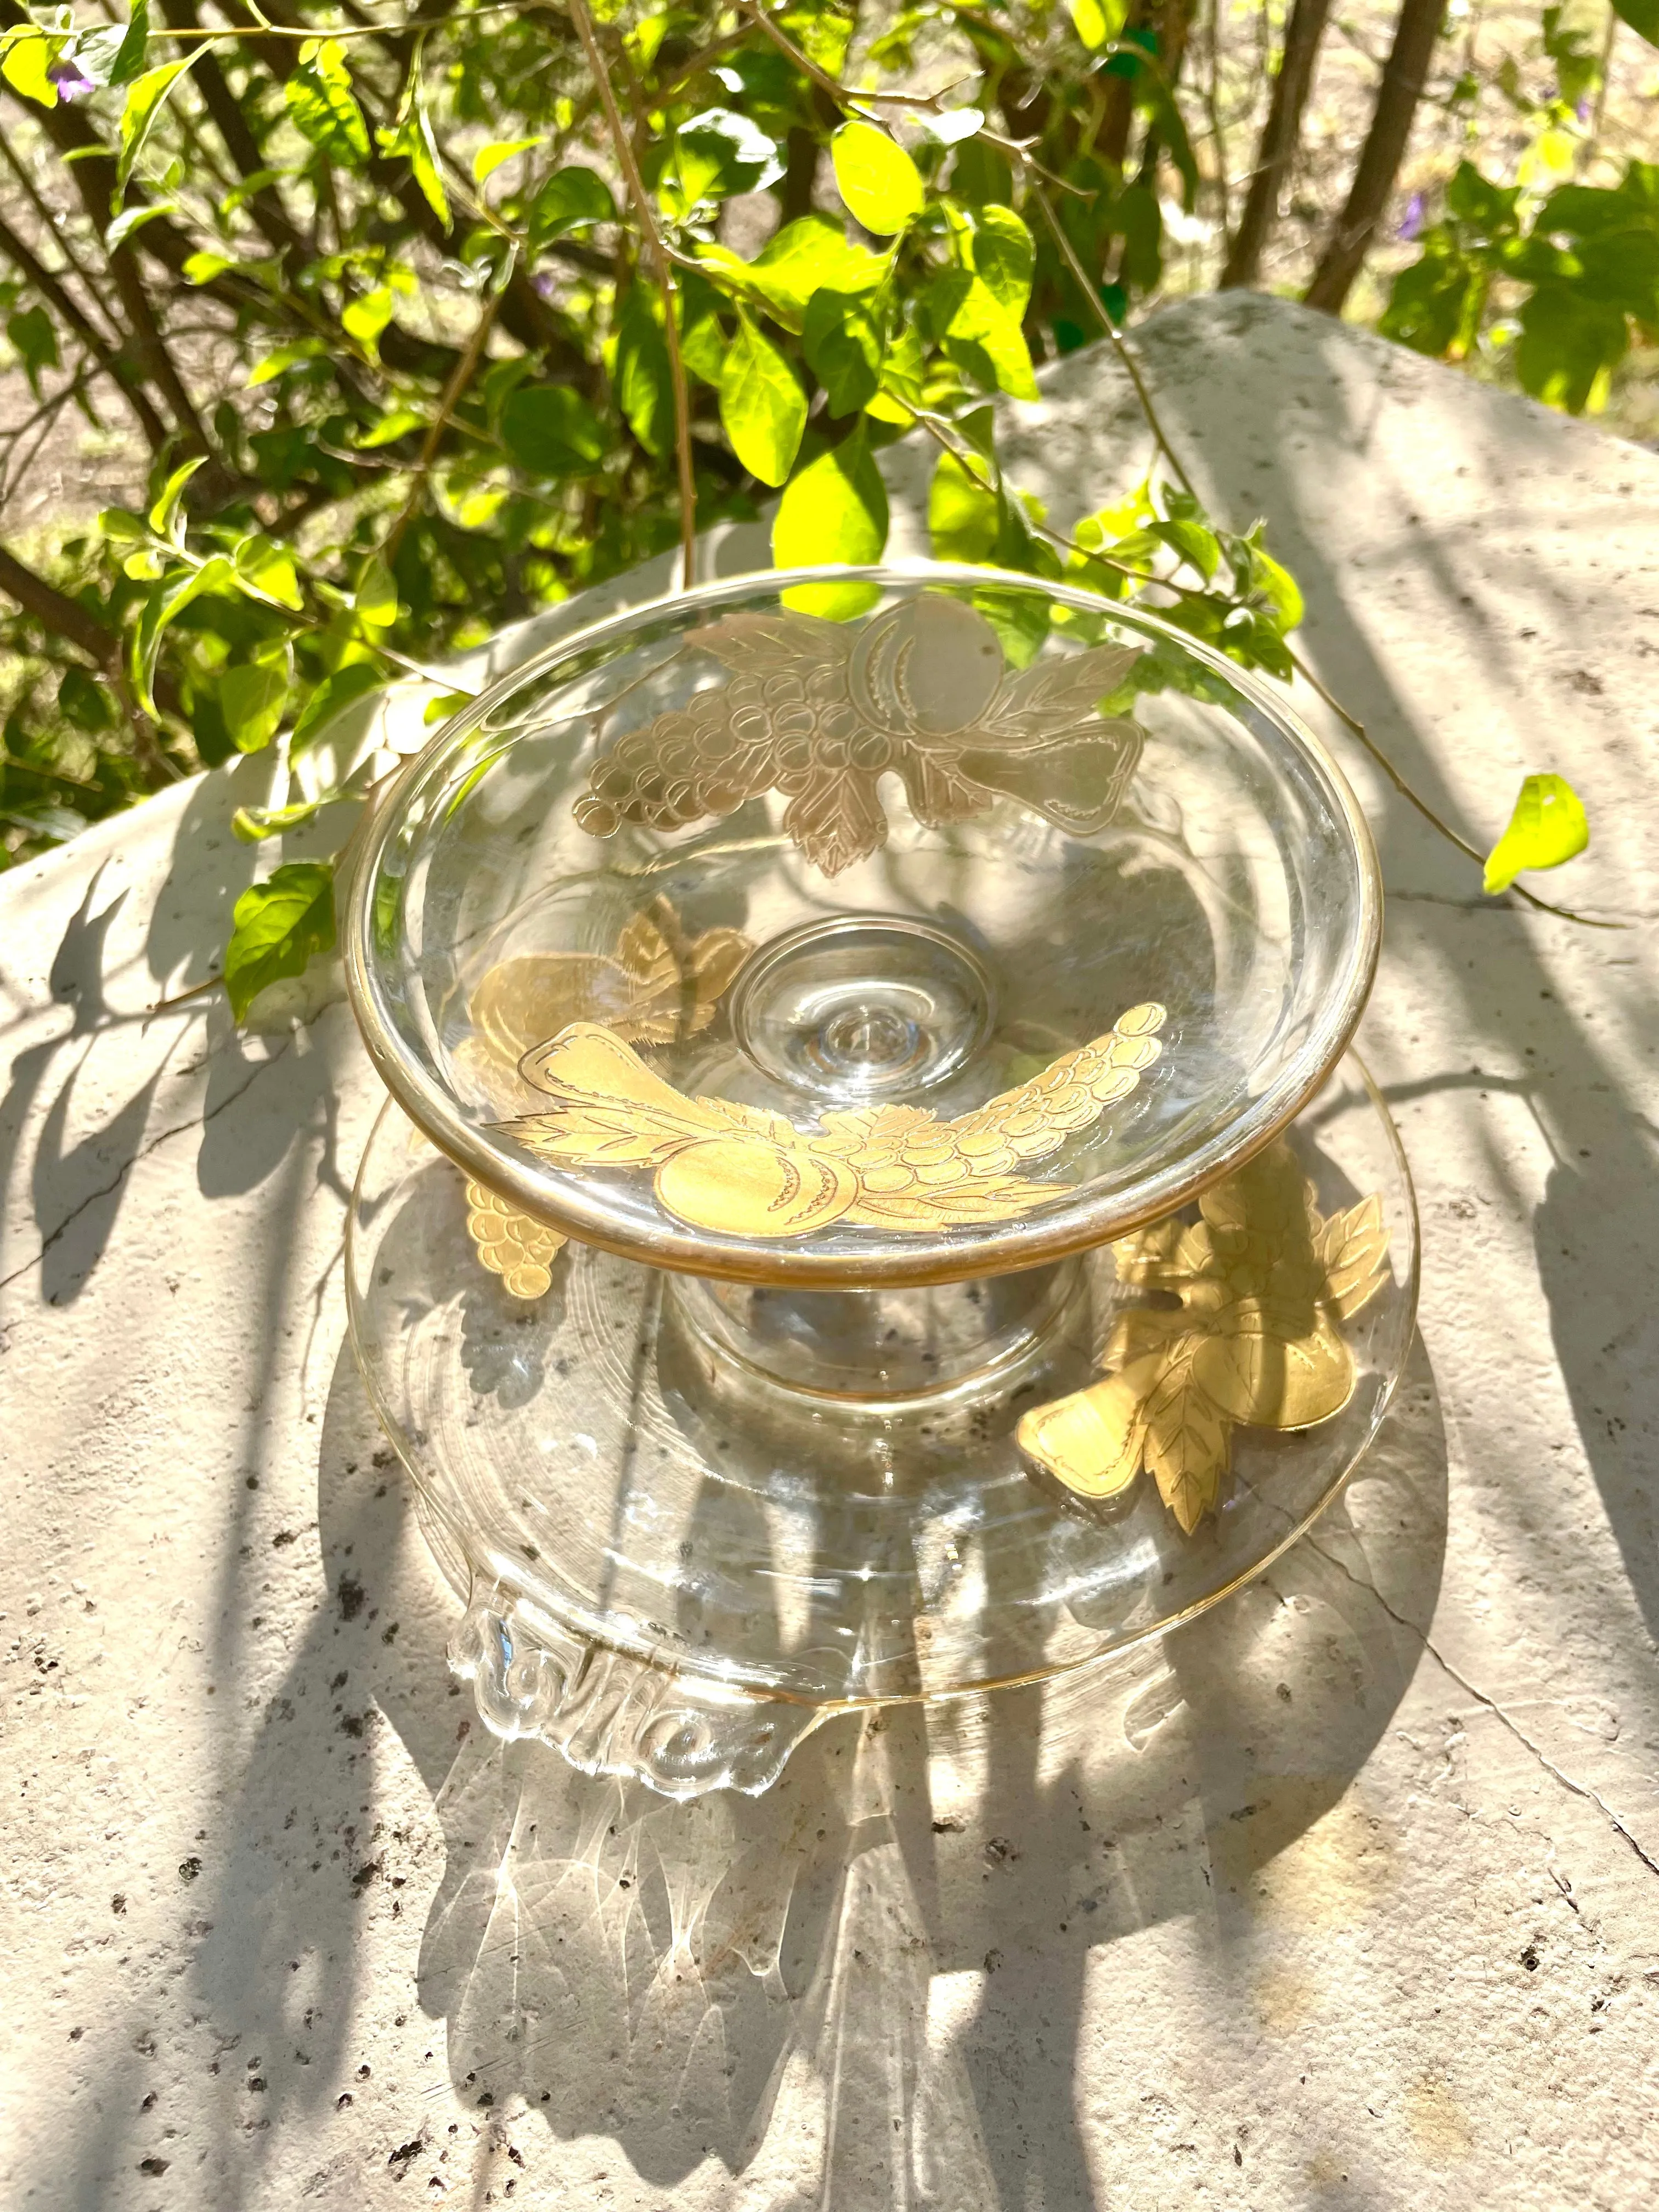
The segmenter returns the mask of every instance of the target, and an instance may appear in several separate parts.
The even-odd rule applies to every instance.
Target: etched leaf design
[[[1140,1470],[1147,1427],[1146,1403],[1161,1370],[1161,1361],[1151,1358],[1025,1415],[1019,1430],[1020,1447],[1078,1494],[1099,1500],[1119,1494],[1128,1487]]]
[[[1292,1317],[1260,1307],[1237,1309],[1227,1317],[1231,1326],[1201,1338],[1193,1360],[1194,1377],[1224,1414],[1234,1420],[1290,1431],[1314,1425],[1338,1413],[1353,1392],[1355,1372],[1352,1352],[1322,1314],[1308,1333],[1297,1332]]]
[[[687,641],[730,668],[732,678],[619,736],[596,757],[574,817],[593,836],[611,836],[625,820],[671,830],[710,817],[720,819],[769,789],[789,799],[783,826],[816,866],[832,875],[876,851],[888,836],[879,780],[896,771],[918,820],[933,828],[966,820],[1011,798],[1074,835],[1093,835],[1117,813],[1139,763],[1143,733],[1132,719],[1102,717],[1099,702],[1116,690],[1139,647],[1104,646],[1009,672],[995,628],[975,609],[945,594],[927,593],[856,625],[786,608],[725,615],[688,633]]]

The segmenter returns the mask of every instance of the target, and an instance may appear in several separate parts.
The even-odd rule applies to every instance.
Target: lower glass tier
[[[763,1789],[809,1729],[847,1706],[951,1696],[1083,1667],[1181,1623],[1258,1573],[1329,1504],[1375,1434],[1404,1362],[1413,1324],[1418,1249],[1410,1176],[1386,1108],[1353,1055],[1283,1140],[1170,1224],[1051,1269],[963,1285],[867,1293],[795,1293],[680,1278],[571,1243],[532,1273],[544,1294],[520,1298],[480,1261],[464,1177],[389,1104],[374,1130],[354,1196],[347,1254],[352,1340],[376,1411],[411,1474],[433,1549],[467,1608],[450,1654],[499,1734],[539,1735],[589,1771],[631,1774],[676,1796],[722,1785]]]

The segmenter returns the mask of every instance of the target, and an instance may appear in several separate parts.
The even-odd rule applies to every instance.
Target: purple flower
[[[1402,240],[1414,240],[1419,234],[1423,228],[1425,211],[1425,204],[1424,194],[1419,191],[1412,195],[1396,234]]]
[[[56,86],[59,105],[83,96],[95,89],[94,82],[73,56],[65,54],[49,63],[45,74]]]
[[[1575,116],[1579,124],[1583,125],[1589,121],[1592,112],[1592,103],[1588,94],[1580,98],[1575,106]]]

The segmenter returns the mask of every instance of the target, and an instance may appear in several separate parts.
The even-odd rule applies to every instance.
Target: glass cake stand
[[[766,1786],[810,1729],[846,1708],[963,1694],[1085,1666],[1190,1617],[1263,1569],[1331,1500],[1374,1436],[1402,1366],[1414,1318],[1417,1231],[1409,1173],[1386,1109],[1348,1046],[1375,970],[1382,908],[1374,849],[1352,793],[1276,690],[1141,611],[994,570],[932,567],[752,575],[634,611],[558,643],[449,721],[389,792],[370,827],[349,904],[347,968],[354,1012],[392,1096],[367,1148],[349,1219],[348,1284],[353,1343],[377,1413],[410,1471],[432,1547],[465,1606],[450,1650],[488,1725],[676,1796]]]

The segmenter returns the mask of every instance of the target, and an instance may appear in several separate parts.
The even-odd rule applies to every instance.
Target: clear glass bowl
[[[449,722],[392,789],[372,825],[349,906],[347,975],[362,1030],[392,1095],[441,1150],[518,1209],[583,1242],[704,1276],[824,1286],[939,1282],[1027,1267],[1096,1247],[1170,1211],[1272,1139],[1322,1085],[1350,1039],[1372,978],[1381,927],[1376,856],[1357,802],[1321,747],[1269,687],[1149,617],[1066,588],[981,569],[747,577],[632,611],[553,647]],[[1031,1109],[1060,1119],[1011,1152],[969,1119],[1148,1006],[1158,1013],[1132,1089],[1083,1117],[1074,1085]],[[894,1158],[823,1118],[898,1106],[933,1116],[948,1158]],[[574,1019],[616,1034],[622,1007],[623,1058],[589,1040],[526,1068],[522,1057]],[[571,1136],[572,1103],[598,1097],[635,1144]],[[556,1094],[566,1124],[555,1155],[526,1139]],[[869,603],[851,620],[805,611],[831,590]],[[653,1083],[629,1067],[642,1046]]]
[[[1151,617],[1032,579],[938,567],[752,576],[635,611],[553,647],[450,722],[392,787],[370,826],[348,905],[348,981],[361,1029],[393,1096],[365,1157],[350,1217],[348,1278],[353,1340],[375,1407],[413,1474],[431,1540],[467,1607],[451,1652],[489,1725],[681,1796],[722,1784],[763,1788],[804,1733],[847,1706],[956,1695],[1083,1666],[1180,1622],[1261,1569],[1328,1502],[1376,1429],[1413,1328],[1417,1242],[1409,1178],[1386,1111],[1346,1049],[1376,966],[1381,907],[1374,848],[1346,784],[1273,690]]]

